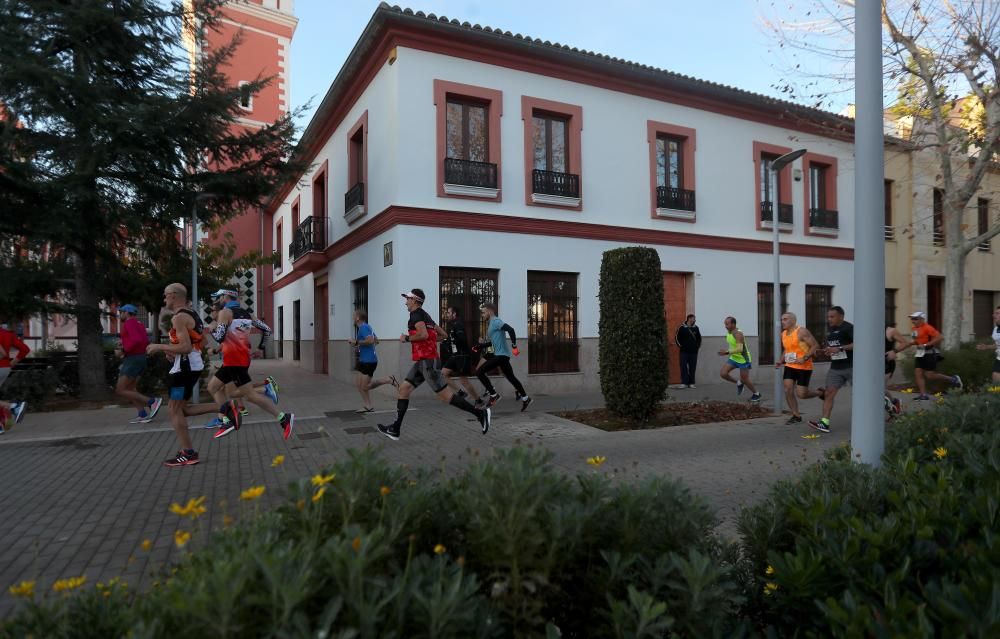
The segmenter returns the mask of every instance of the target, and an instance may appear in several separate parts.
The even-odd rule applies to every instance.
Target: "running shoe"
[[[486,408],[491,408],[502,398],[499,393],[490,394],[486,404]]]
[[[754,403],[758,403],[761,401],[762,397],[760,393],[753,393],[750,398],[750,402]]]
[[[219,427],[213,437],[216,439],[224,437],[238,429],[238,427],[227,417],[223,417]]]
[[[915,397],[913,401],[928,401],[932,398],[926,394],[920,394],[916,397]]]
[[[269,381],[264,387],[264,393],[276,406],[278,403],[278,396],[277,392],[273,386]]]
[[[24,413],[26,409],[27,401],[19,401],[11,404],[11,410],[13,414],[15,424],[20,423],[23,418]]]
[[[370,413],[375,411],[374,407],[363,407],[363,408],[353,411],[357,414],[363,414]]]
[[[895,416],[899,416],[902,412],[902,405],[901,401],[897,398],[892,398],[892,402]]]
[[[290,413],[282,413],[282,414],[279,420],[279,424],[282,429],[283,437],[284,440],[288,440],[292,434],[294,427],[294,414]]]
[[[958,375],[954,375],[952,380],[953,386],[960,390],[962,390],[964,386],[962,379]]]
[[[217,428],[223,424],[223,420],[219,417],[214,418],[203,427],[206,428]]]
[[[378,424],[377,427],[378,431],[390,439],[396,441],[398,441],[400,437],[400,431],[398,427],[394,424],[387,425]]]
[[[146,423],[150,416],[146,415],[140,414],[135,417],[129,420],[128,424],[135,424]]]
[[[488,433],[491,423],[491,408],[484,408],[481,412],[479,418],[479,422],[481,426],[482,430],[482,434],[485,435]],[[397,433],[398,436],[398,430]]]
[[[687,388],[691,389],[695,389],[698,387],[694,384],[690,384],[686,386],[688,387]]]
[[[787,425],[791,425],[795,424],[802,423],[803,420],[801,416],[792,415],[785,423]]]
[[[522,405],[521,412],[524,412],[533,401],[533,400],[530,396],[526,396],[521,398]]]
[[[808,422],[809,426],[817,430],[822,432],[829,433],[831,429],[829,422],[821,419],[817,421],[811,420]]]
[[[153,399],[153,403],[148,406],[147,414],[147,421],[152,421],[155,417],[161,407],[163,400],[158,397]]]
[[[250,411],[244,406],[240,406],[238,410],[240,416],[243,417],[247,417],[250,415]]]
[[[273,376],[270,375],[265,378],[267,383],[270,385],[275,394],[279,393],[279,387],[276,380]],[[277,400],[274,401],[277,402]]]
[[[197,451],[182,451],[177,452],[176,456],[163,462],[163,465],[167,467],[176,467],[199,464],[199,457]]]
[[[483,409],[485,406],[486,401],[482,398],[477,398],[474,403],[474,407],[477,409]]]
[[[736,384],[737,396],[743,395],[742,394],[744,389],[744,385],[743,383],[738,381]]]

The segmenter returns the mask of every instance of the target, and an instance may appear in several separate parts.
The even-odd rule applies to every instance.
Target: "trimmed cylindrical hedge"
[[[664,397],[668,382],[667,333],[664,309],[663,279],[659,255],[653,248],[627,247],[608,251],[603,254],[600,276],[599,300],[600,308],[599,333],[600,338],[599,357],[601,388],[608,409],[625,418],[643,421],[653,414]]]

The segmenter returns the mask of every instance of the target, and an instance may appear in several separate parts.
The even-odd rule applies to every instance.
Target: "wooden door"
[[[329,348],[328,283],[317,284],[315,292],[314,321],[315,332],[314,339],[314,351],[315,355],[314,372],[328,374],[329,370],[328,356]]]
[[[671,385],[680,383],[679,349],[676,345],[674,340],[677,330],[684,322],[686,318],[687,284],[688,274],[675,272],[663,272],[663,279],[665,316],[667,324],[668,355],[669,365],[668,380]]]
[[[928,307],[926,310],[928,316],[927,320],[933,327],[942,332],[944,331],[943,320],[943,299],[945,278],[936,276],[928,276],[927,280],[928,302]]]

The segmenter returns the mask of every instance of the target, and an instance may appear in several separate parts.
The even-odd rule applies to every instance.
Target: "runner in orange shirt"
[[[775,369],[784,366],[783,385],[786,401],[793,415],[785,423],[789,425],[803,422],[796,399],[823,398],[822,388],[818,391],[810,391],[809,385],[813,369],[813,355],[819,347],[816,340],[808,329],[797,325],[797,318],[794,313],[786,312],[780,318],[782,330],[781,338],[784,355],[782,361],[775,362]]]
[[[928,316],[922,311],[917,311],[909,315],[912,326],[911,339],[904,348],[915,347],[915,378],[919,393],[915,400],[929,400],[926,390],[927,379],[945,381],[960,389],[964,386],[959,375],[948,375],[936,372],[939,355],[938,345],[943,341],[943,335],[926,321]]]

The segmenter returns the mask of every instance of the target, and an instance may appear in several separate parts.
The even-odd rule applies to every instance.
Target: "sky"
[[[771,96],[785,97],[773,87],[786,73],[773,50],[777,50],[774,38],[764,27],[757,0],[412,0],[402,7],[560,43]],[[312,107],[298,124],[303,130],[378,6],[378,0],[295,0],[295,13],[299,21],[291,47],[291,96],[293,108],[312,100]],[[768,2],[764,8],[772,10],[774,5]],[[832,111],[844,105],[834,105]]]

